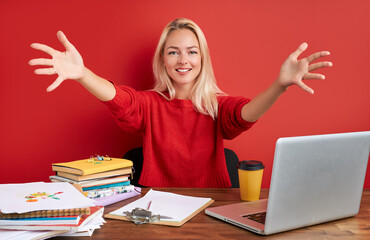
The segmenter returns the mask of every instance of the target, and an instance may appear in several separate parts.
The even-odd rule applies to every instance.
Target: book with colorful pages
[[[44,217],[26,218],[10,219],[4,220],[0,220],[0,225],[55,225],[66,224],[70,224],[77,225],[80,219],[80,215],[76,215],[74,216],[62,216]]]
[[[128,180],[129,181],[125,181],[111,184],[107,184],[99,185],[88,187],[82,187],[83,191],[87,191],[92,190],[108,188],[117,187],[126,186],[130,185],[130,181]]]
[[[91,213],[88,215],[81,215],[81,216],[77,224],[66,224],[52,225],[48,224],[42,225],[0,225],[0,229],[5,229],[24,230],[62,230],[75,231],[79,231],[84,228],[85,225],[90,221],[97,217],[101,217],[102,216],[104,211],[104,207],[102,206],[93,206],[95,207],[90,207]]]
[[[120,176],[110,177],[99,179],[94,179],[81,181],[77,181],[63,177],[55,175],[51,175],[53,176],[49,176],[49,178],[51,181],[52,182],[68,182],[74,184],[78,184],[82,187],[88,187],[100,185],[104,184],[115,183],[121,182],[129,180],[129,175]]]
[[[0,212],[0,219],[9,219],[30,218],[50,217],[57,216],[63,216],[84,215],[89,215],[90,213],[90,207],[85,207],[87,208],[64,209],[54,210],[44,210],[28,212],[19,214],[17,213],[9,213],[5,214]]]

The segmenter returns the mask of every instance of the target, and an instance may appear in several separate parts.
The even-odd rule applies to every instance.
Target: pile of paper
[[[54,183],[34,182],[36,183],[12,184],[0,184],[0,192],[5,193],[0,195],[0,239],[44,239],[56,236],[89,236],[104,223],[103,215],[104,207],[100,206],[95,206],[93,200],[86,197],[79,191],[69,183]]]

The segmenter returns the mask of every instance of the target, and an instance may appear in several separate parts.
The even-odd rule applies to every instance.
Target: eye
[[[194,54],[198,54],[198,52],[196,51],[190,51],[189,53],[193,55]]]
[[[175,51],[172,51],[168,52],[168,55],[176,55],[178,53]]]

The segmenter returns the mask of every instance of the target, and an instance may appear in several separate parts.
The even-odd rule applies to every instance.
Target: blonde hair
[[[171,79],[166,70],[164,64],[164,56],[163,54],[166,41],[171,32],[175,30],[187,29],[193,32],[197,38],[199,43],[201,57],[202,67],[191,92],[190,98],[196,110],[205,115],[210,115],[214,120],[217,116],[218,110],[217,94],[224,94],[218,87],[215,79],[210,56],[206,39],[202,31],[198,25],[189,19],[182,18],[178,18],[168,24],[164,29],[161,35],[153,60],[153,69],[156,83],[152,90],[157,92],[169,100],[173,100],[175,97],[175,89],[173,86]],[[162,93],[166,91],[169,93],[169,98]]]

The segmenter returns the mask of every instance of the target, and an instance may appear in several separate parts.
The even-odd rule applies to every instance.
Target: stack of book
[[[49,177],[52,182],[67,182],[80,185],[85,195],[89,198],[94,199],[97,205],[104,206],[138,195],[141,189],[130,184],[130,178],[133,172],[132,171],[133,165],[132,161],[125,159],[97,156],[86,159],[62,163],[56,163],[52,164],[52,169],[57,174]]]
[[[26,235],[34,234],[34,231],[45,231],[43,238],[55,236],[91,236],[95,229],[98,229],[105,222],[102,216],[105,208],[101,206],[95,206],[93,207],[70,209],[36,211],[19,214],[14,213],[8,214],[0,213],[0,229],[5,229],[11,232],[18,230],[29,231],[24,234],[24,239],[27,239]]]
[[[0,239],[13,239],[14,236],[17,239],[44,239],[55,236],[91,236],[95,229],[98,229],[105,222],[103,218],[104,207],[95,205],[91,199],[87,198],[79,191],[69,183],[51,183],[35,182],[37,183],[13,184],[0,184],[0,191],[6,194],[6,198],[0,199]]]

